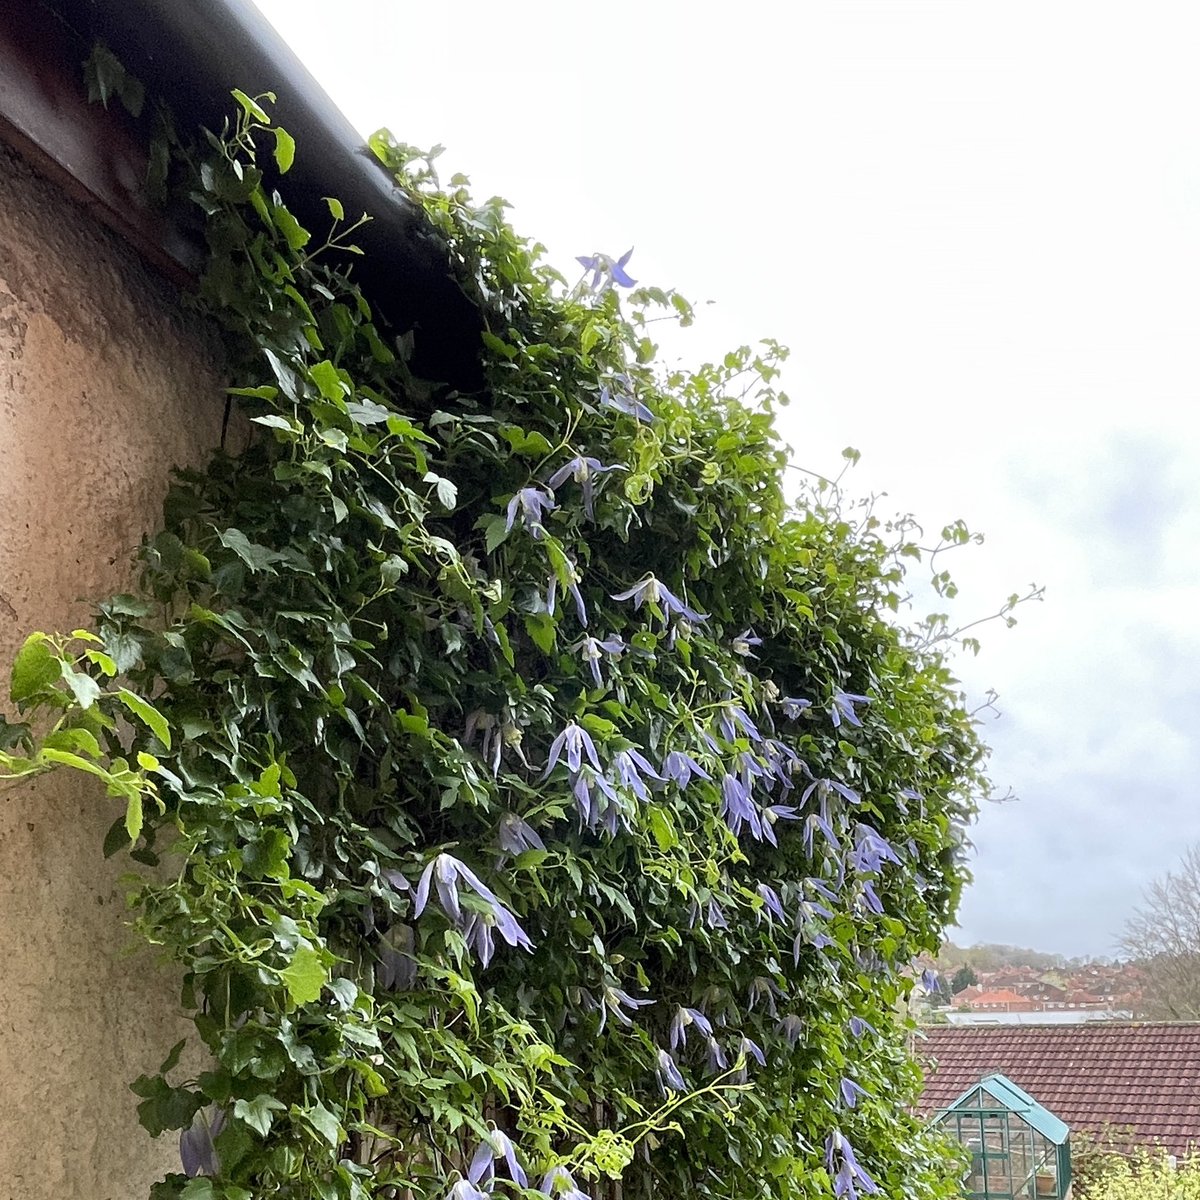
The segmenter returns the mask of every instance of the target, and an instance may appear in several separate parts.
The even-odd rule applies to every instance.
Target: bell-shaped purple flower
[[[640,801],[648,802],[649,794],[642,776],[658,782],[666,782],[663,778],[640,752],[633,748],[617,751],[612,760],[610,772],[617,783],[629,789]]]
[[[859,1099],[867,1094],[865,1090],[853,1080],[847,1077],[842,1077],[839,1084],[839,1089],[842,1102],[847,1108],[855,1108]]]
[[[221,1164],[214,1142],[223,1129],[226,1118],[224,1109],[217,1109],[211,1113],[201,1108],[194,1116],[191,1126],[181,1134],[179,1146],[181,1162],[185,1173],[188,1177],[207,1176],[212,1177],[220,1174]]]
[[[570,1173],[563,1166],[554,1166],[544,1176],[539,1190],[551,1200],[589,1200],[588,1195],[579,1189]]]
[[[418,918],[427,906],[431,885],[435,885],[441,907],[456,927],[470,934],[477,948],[491,945],[491,931],[496,929],[510,946],[520,946],[532,952],[532,943],[511,912],[506,909],[495,894],[469,868],[449,854],[441,853],[428,864],[419,881],[414,898],[413,916]],[[472,913],[469,920],[464,919],[459,896],[460,883],[468,887],[488,906],[485,914]]]
[[[601,771],[601,767],[595,746],[589,734],[574,721],[570,721],[550,746],[548,761],[543,777],[548,777],[564,754],[567,767],[573,774],[578,772],[585,755],[596,771]]]
[[[849,1028],[852,1035],[857,1039],[861,1038],[865,1032],[869,1031],[873,1033],[877,1032],[870,1022],[859,1016],[851,1016],[849,1023]]]
[[[762,736],[755,724],[741,706],[729,701],[722,705],[717,718],[718,727],[723,737],[730,742],[737,740],[739,731],[753,742],[761,742]]]
[[[636,610],[641,608],[644,603],[656,609],[663,614],[664,620],[668,620],[672,614],[680,616],[695,624],[708,620],[708,615],[700,613],[683,602],[652,574],[647,574],[636,584],[622,592],[612,595],[612,599],[620,601],[632,599]]]
[[[787,1014],[779,1023],[779,1030],[785,1037],[790,1048],[794,1048],[804,1030],[805,1024],[801,1018],[793,1014]]]
[[[783,697],[780,702],[784,717],[790,720],[796,720],[807,710],[812,707],[812,701],[796,697]]]
[[[556,508],[552,494],[538,487],[528,486],[517,491],[510,500],[506,510],[506,531],[511,531],[519,517],[535,539],[544,535],[544,516]]]
[[[707,780],[711,779],[709,773],[703,769],[691,755],[681,751],[670,751],[663,762],[661,773],[665,779],[675,782],[679,788],[686,789],[693,777]]]
[[[468,1179],[462,1179],[452,1186],[445,1200],[493,1200],[490,1194],[481,1190]]]
[[[744,657],[757,657],[753,652],[753,648],[762,645],[762,638],[756,636],[750,628],[733,639],[731,647],[734,653]]]
[[[890,843],[872,827],[859,822],[855,828],[855,845],[851,855],[854,866],[859,872],[870,873],[879,873],[884,862],[899,864],[900,860]]]
[[[504,813],[498,823],[496,838],[501,849],[507,854],[518,855],[530,849],[545,850],[545,845],[539,834],[521,817],[513,813]]]
[[[670,1090],[678,1092],[683,1092],[687,1090],[686,1084],[672,1055],[665,1050],[659,1049],[657,1053],[657,1072],[660,1084],[664,1091]]]
[[[637,281],[628,275],[626,268],[633,252],[632,246],[626,253],[616,259],[604,254],[597,253],[591,256],[577,256],[577,261],[588,271],[592,272],[591,290],[605,291],[614,285],[627,288],[635,287]]]
[[[480,1143],[473,1157],[467,1173],[467,1180],[473,1184],[490,1181],[495,1177],[495,1163],[503,1161],[510,1179],[519,1187],[524,1188],[528,1186],[527,1176],[517,1159],[515,1148],[510,1138],[500,1130],[490,1130]]]
[[[594,520],[594,497],[597,478],[609,472],[625,469],[619,465],[605,465],[594,457],[576,456],[563,465],[549,478],[548,483],[551,489],[557,489],[570,478],[581,486],[585,514],[589,520]]]
[[[872,1195],[879,1194],[880,1188],[857,1162],[852,1146],[839,1130],[835,1130],[827,1136],[825,1147],[825,1163],[828,1172],[833,1179],[834,1193],[837,1200],[856,1200],[859,1192]]]
[[[786,916],[779,895],[772,886],[760,882],[756,887],[757,892],[764,902],[762,911],[766,912],[770,918],[786,922]]]
[[[848,724],[857,727],[862,727],[862,722],[855,708],[855,704],[865,704],[870,702],[868,697],[864,695],[847,693],[837,689],[833,694],[829,711],[832,722],[835,728],[840,727],[844,719]]]
[[[670,1047],[673,1052],[679,1045],[687,1045],[687,1029],[694,1025],[704,1038],[712,1038],[712,1026],[707,1017],[698,1009],[684,1006],[678,1006],[670,1024]]]
[[[587,635],[576,646],[580,656],[587,665],[598,688],[604,685],[599,663],[605,654],[615,658],[627,648],[619,635],[613,634],[603,640]]]
[[[603,990],[603,996],[601,1028],[603,1028],[604,1012],[611,1012],[615,1019],[622,1025],[628,1027],[632,1025],[632,1020],[624,1010],[635,1012],[641,1008],[653,1005],[656,1002],[652,999],[636,999],[623,990],[613,986],[606,986]]]

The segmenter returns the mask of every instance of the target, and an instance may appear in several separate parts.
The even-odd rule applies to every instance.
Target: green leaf
[[[52,689],[55,683],[61,676],[60,661],[47,643],[46,634],[34,633],[25,640],[13,664],[11,675],[10,698],[15,704],[31,699]]]
[[[281,127],[276,127],[274,131],[275,137],[274,159],[281,174],[286,174],[294,162],[296,144],[294,138]]]
[[[256,101],[239,89],[234,88],[231,93],[233,97],[248,115],[266,125],[271,125],[271,119],[267,112]],[[273,93],[265,93],[273,99]]]
[[[318,1104],[312,1107],[302,1110],[300,1115],[328,1142],[331,1147],[336,1147],[345,1139],[346,1135],[336,1116],[322,1104]]]
[[[253,571],[265,571],[272,572],[273,564],[278,561],[279,555],[267,547],[251,542],[241,530],[230,527],[219,534],[218,539],[222,545],[232,550]]]
[[[289,247],[293,250],[298,250],[303,248],[311,238],[310,234],[283,205],[278,204],[273,207],[272,216],[275,224],[283,235]]]
[[[344,405],[345,401],[346,391],[337,369],[332,362],[327,359],[316,363],[309,368],[309,376],[317,386],[324,397],[333,403]]]
[[[160,741],[166,750],[170,750],[172,746],[170,727],[165,717],[152,704],[125,688],[120,688],[115,694],[128,710],[140,719]]]
[[[536,645],[545,653],[551,653],[554,647],[556,639],[556,626],[553,618],[544,613],[525,615],[525,626],[529,635]]]
[[[92,706],[100,695],[101,690],[98,684],[87,674],[73,670],[68,663],[62,662],[62,676],[81,708],[86,710]]]
[[[254,423],[270,428],[282,430],[293,434],[297,432],[297,428],[292,420],[278,415],[271,414],[263,416],[255,417],[249,419]]]
[[[264,1138],[269,1134],[274,1118],[274,1113],[285,1110],[286,1106],[273,1096],[266,1094],[259,1094],[251,1100],[239,1099],[234,1106],[234,1115],[252,1128]]]
[[[340,221],[344,219],[344,207],[339,199],[332,197],[324,197],[330,213],[335,220]]]
[[[198,1176],[190,1179],[179,1194],[181,1200],[216,1200],[216,1194],[212,1180],[205,1176]]]
[[[317,999],[327,978],[327,972],[320,953],[310,946],[302,945],[296,951],[289,966],[279,974],[287,987],[293,1004],[300,1005],[311,1003]]]
[[[136,842],[143,829],[143,807],[140,793],[133,792],[128,797],[124,824],[131,843]]]

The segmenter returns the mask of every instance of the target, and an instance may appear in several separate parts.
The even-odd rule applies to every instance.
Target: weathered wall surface
[[[22,638],[33,629],[71,629],[86,621],[91,602],[129,584],[130,556],[144,532],[156,527],[171,465],[200,462],[219,440],[223,401],[215,355],[170,289],[82,211],[0,146],[0,680]],[[138,1074],[155,1068],[183,1031],[176,983],[144,951],[133,953],[118,878],[126,865],[102,860],[101,841],[115,814],[114,801],[67,773],[0,792],[0,1200],[138,1200],[163,1170],[180,1169],[174,1135],[152,1143],[136,1123],[135,1099],[125,1085]]]

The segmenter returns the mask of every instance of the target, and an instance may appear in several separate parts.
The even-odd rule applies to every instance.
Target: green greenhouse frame
[[[971,1153],[971,1165],[962,1183],[968,1200],[1069,1200],[1071,1185],[1070,1131],[1067,1125],[1002,1074],[991,1074],[980,1080],[935,1117],[934,1123],[962,1144]]]

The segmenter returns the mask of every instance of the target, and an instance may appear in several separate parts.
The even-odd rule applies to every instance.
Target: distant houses
[[[960,1023],[956,1018],[970,1013],[975,1019],[961,1022],[967,1023],[1022,1014],[1082,1014],[1078,1017],[1060,1017],[1064,1021],[1095,1019],[1128,1019],[1141,1010],[1143,978],[1141,970],[1132,964],[1108,964],[1090,963],[1076,968],[1042,971],[1029,967],[1011,967],[989,972],[977,972],[978,982],[942,999],[942,1007],[949,1007],[947,1015],[951,1023]]]
[[[924,1029],[915,1047],[926,1068],[926,1084],[919,1108],[931,1118],[988,1075],[1001,1073],[1068,1124],[1075,1136],[1082,1132],[1113,1147],[1158,1146],[1179,1157],[1200,1150],[1200,1023],[1145,1023],[1113,1021],[1073,1025],[998,1025],[975,1027],[933,1026]]]

